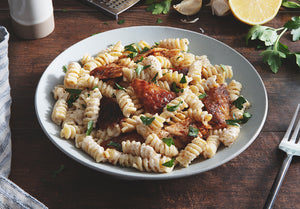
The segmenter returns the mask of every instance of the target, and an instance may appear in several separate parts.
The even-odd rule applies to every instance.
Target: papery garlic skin
[[[230,7],[228,1],[229,0],[211,0],[210,5],[212,10],[212,14],[214,15],[221,16],[225,16],[231,13]]]
[[[173,4],[173,8],[183,15],[188,15],[186,16],[197,14],[195,13],[199,12],[202,6],[202,0],[184,0],[178,4],[174,5]]]

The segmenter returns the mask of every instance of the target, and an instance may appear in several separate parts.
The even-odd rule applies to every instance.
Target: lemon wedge
[[[202,0],[184,0],[178,4],[174,5],[173,4],[173,8],[183,15],[187,15],[187,16],[196,14],[201,8],[202,6]]]
[[[281,5],[282,0],[229,0],[229,5],[232,12],[237,19],[247,24],[252,25],[263,24],[268,22],[274,18],[277,14]]]

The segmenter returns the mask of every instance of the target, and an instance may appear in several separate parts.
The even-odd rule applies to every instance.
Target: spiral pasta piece
[[[53,108],[52,115],[51,117],[53,122],[57,124],[58,125],[60,125],[66,118],[68,107],[66,100],[63,98],[57,100]]]
[[[125,167],[132,167],[138,170],[143,171],[152,172],[156,172],[167,173],[172,171],[174,167],[174,166],[171,167],[163,166],[163,164],[171,160],[171,159],[164,156],[161,158],[153,158],[149,159],[131,155],[132,154],[125,154],[118,151],[114,149],[106,149],[104,153],[105,156],[111,164],[118,164]]]
[[[188,167],[190,163],[200,155],[205,149],[207,143],[202,139],[200,137],[196,137],[182,150],[181,150],[179,154],[176,158],[180,165],[184,167]]]
[[[210,134],[206,140],[207,145],[206,146],[205,150],[203,152],[203,156],[206,158],[210,158],[214,156],[215,155],[220,144],[220,142],[219,138],[220,138],[219,134],[211,132],[210,133]]]
[[[160,62],[161,66],[161,68],[171,68],[172,67],[172,63],[171,62],[168,58],[161,56],[155,56],[158,61]]]
[[[152,116],[151,114],[147,114],[145,115],[141,114],[140,117],[154,117],[154,119],[150,125],[146,125],[142,123],[141,119],[140,118],[139,122],[136,127],[137,132],[145,139],[152,133],[157,133],[161,130],[164,125],[165,119],[157,114],[156,114]]]
[[[107,128],[103,129],[99,129],[96,131],[95,136],[97,138],[101,140],[99,141],[106,141],[115,137],[119,136],[121,133],[121,128],[119,124],[118,123],[114,123],[114,124],[108,126]]]
[[[202,64],[200,60],[195,60],[191,65],[190,67],[187,75],[193,79],[191,82],[193,84],[194,84],[201,81],[202,77]]]
[[[131,117],[133,118],[125,118],[121,120],[121,132],[124,133],[130,132],[135,130],[137,125],[140,124],[140,117],[134,115],[134,116]]]
[[[159,41],[159,47],[161,47],[171,49],[180,49],[182,51],[188,51],[189,40],[185,38],[183,39],[175,38],[177,39],[168,38],[170,39],[166,39]]]
[[[102,147],[98,144],[95,141],[92,137],[93,136],[87,136],[84,134],[79,134],[81,135],[76,135],[75,142],[77,148],[81,148],[83,150],[88,154],[95,159],[96,163],[97,162],[105,161],[104,152],[104,148]]]
[[[77,134],[81,134],[82,132],[82,128],[78,127],[80,126],[70,124],[64,123],[62,128],[60,134],[61,137],[67,139],[75,139],[76,135]]]
[[[243,105],[242,109],[237,108],[235,105],[231,107],[231,109],[230,114],[232,118],[240,120],[243,119],[245,110],[250,106],[250,104],[247,100]]]
[[[239,82],[235,80],[233,80],[228,84],[227,89],[229,93],[230,99],[231,102],[235,101],[239,96],[242,88],[242,84]]]
[[[116,99],[122,111],[124,116],[127,117],[128,117],[133,114],[136,110],[136,108],[130,97],[126,92],[127,91],[122,90],[118,90],[116,93]]]
[[[222,135],[220,136],[220,140],[225,146],[229,146],[237,139],[240,132],[240,126],[236,125],[237,126],[227,125],[229,126],[225,129],[223,131]]]
[[[83,122],[86,126],[87,125],[89,121],[93,121],[93,127],[96,127],[96,122],[98,119],[100,108],[100,101],[102,97],[102,95],[97,87],[95,89],[89,92],[89,96],[85,99],[86,103],[85,113],[84,111],[85,119],[84,117]]]
[[[134,141],[126,140],[127,141],[122,141],[122,152],[126,154],[131,154],[135,156],[139,156],[143,158],[149,158],[147,159],[155,158],[159,158],[160,156],[160,155],[156,153],[154,149],[150,146],[144,143]]]
[[[76,87],[78,78],[79,78],[79,75],[81,67],[77,62],[72,62],[68,65],[67,70],[67,71],[64,78],[64,86],[67,88],[72,88]]]
[[[190,67],[195,60],[195,55],[194,55],[190,53],[181,53],[178,55],[170,58],[170,62],[171,62],[173,66],[178,67]]]
[[[165,143],[154,133],[152,134],[151,134],[146,138],[145,143],[146,144],[154,148],[155,151],[159,153],[169,157],[173,157],[177,155],[178,155],[178,149],[173,145],[169,146]]]

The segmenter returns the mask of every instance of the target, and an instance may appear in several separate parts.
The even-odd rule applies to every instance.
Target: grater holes
[[[107,6],[111,8],[116,9],[126,3],[126,0],[112,0],[114,1],[106,0],[101,1]]]

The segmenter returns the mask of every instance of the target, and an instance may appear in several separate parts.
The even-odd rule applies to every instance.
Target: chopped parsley
[[[187,76],[183,75],[180,81],[180,83],[185,84],[183,83],[187,83],[186,77]]]
[[[240,110],[243,108],[243,104],[247,102],[247,101],[244,97],[240,96],[234,101],[233,102],[233,103],[235,106],[236,107]]]
[[[122,90],[126,92],[126,89],[118,84],[119,83],[115,83],[116,87],[120,90]]]
[[[63,72],[66,73],[67,71],[67,65],[64,65],[63,68]]]
[[[247,112],[246,111],[243,115],[243,118],[239,120],[240,119],[232,119],[226,120],[226,123],[229,125],[235,126],[239,126],[239,124],[246,123],[252,116],[253,115]]]
[[[116,149],[121,149],[122,148],[120,144],[116,142],[112,141],[111,141],[106,145],[108,146],[112,146],[118,148]]]
[[[144,57],[143,56],[138,60],[134,62],[137,63],[138,63],[143,61]]]
[[[202,94],[201,94],[197,97],[200,99],[206,98],[204,97],[208,94],[204,93]]]
[[[189,129],[188,136],[197,137],[199,132],[199,129],[197,128],[192,127],[194,126],[189,126]]]
[[[82,90],[80,89],[67,89],[69,88],[65,89],[65,91],[66,91],[70,94],[69,97],[67,101],[68,107],[72,107],[73,103],[77,100]]]
[[[94,121],[92,120],[88,122],[87,127],[86,135],[89,136],[90,135],[93,128]]]
[[[144,66],[139,64],[137,64],[137,68],[135,70],[138,76],[140,75],[141,71],[146,69],[150,67],[152,65],[148,65]]]
[[[125,23],[125,20],[123,19],[121,20],[120,20],[116,23],[120,25],[121,24]]]
[[[162,140],[166,145],[170,147],[172,145],[174,145],[174,141],[172,137],[168,138],[162,138]]]
[[[152,79],[151,82],[154,82],[156,85],[157,81],[158,80],[156,80],[158,75],[158,71]]]
[[[222,70],[226,73],[227,71],[225,66],[221,64],[220,66]]]
[[[178,88],[175,82],[174,81],[171,85],[171,90],[176,93],[180,93],[179,92],[183,93],[184,89],[182,89]]]
[[[180,105],[181,103],[182,105],[183,101],[180,101],[178,104],[173,106],[167,105],[167,110],[171,112],[174,112]]]
[[[166,167],[173,167],[175,159],[174,157],[172,160],[171,158],[171,160],[164,163],[162,165]]]
[[[58,174],[62,172],[65,168],[65,167],[62,163],[59,168],[57,168],[54,172],[53,170],[52,176],[53,178],[57,177]]]
[[[155,119],[155,117],[140,116],[140,118],[142,121],[144,125],[150,125]]]

